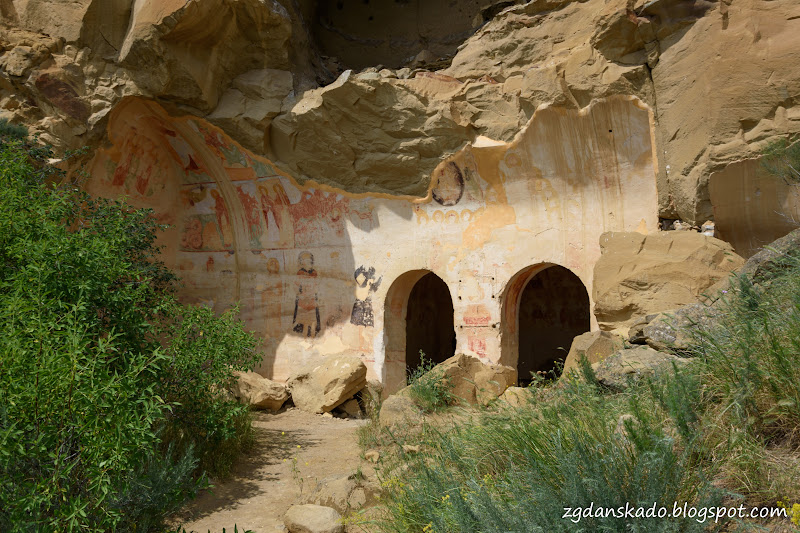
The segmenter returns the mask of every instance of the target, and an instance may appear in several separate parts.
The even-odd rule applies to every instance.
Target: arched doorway
[[[590,305],[588,293],[580,278],[567,269],[558,265],[544,264],[526,268],[513,278],[506,289],[503,318],[502,362],[517,367],[520,385],[527,385],[532,379],[532,374],[543,373],[548,377],[552,377],[566,357],[574,337],[590,330]]]
[[[456,343],[454,324],[454,309],[449,289],[445,282],[435,274],[431,272],[424,276],[414,285],[409,296],[406,319],[406,367],[408,372],[413,372],[421,365],[421,352],[429,362],[440,363],[454,355]]]
[[[420,349],[425,355],[426,359],[437,363],[443,361],[455,353],[455,334],[452,299],[447,284],[435,274],[427,270],[416,270],[404,273],[393,282],[387,293],[384,315],[385,339],[384,380],[384,393],[389,394],[405,386],[407,373],[417,368],[420,363]]]

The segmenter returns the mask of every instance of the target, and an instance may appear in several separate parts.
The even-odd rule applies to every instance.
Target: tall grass
[[[587,382],[571,381],[564,389],[540,391],[531,405],[512,411],[478,414],[475,419],[448,432],[430,433],[426,441],[428,452],[410,462],[405,474],[384,478],[384,485],[392,487],[384,531],[497,531],[700,531],[706,526],[688,518],[670,521],[638,520],[632,522],[623,516],[586,517],[577,522],[562,518],[566,508],[600,507],[617,509],[627,504],[651,507],[654,503],[671,508],[675,501],[690,501],[702,506],[718,505],[723,496],[695,466],[697,453],[691,441],[683,441],[677,435],[668,413],[647,396],[643,385],[628,393],[608,398]],[[619,423],[622,414],[630,414],[628,423]]]
[[[726,295],[716,303],[718,320],[689,328],[694,340],[691,363],[639,382],[619,393],[599,387],[587,363],[580,377],[567,377],[557,384],[536,386],[530,403],[519,408],[479,412],[453,429],[436,431],[429,428],[417,434],[425,452],[414,457],[399,453],[395,464],[387,462],[382,483],[387,487],[383,530],[391,532],[610,531],[697,531],[727,525],[688,518],[655,519],[622,517],[581,517],[580,522],[563,517],[566,508],[638,506],[672,506],[675,501],[699,508],[720,505],[790,505],[800,498],[800,254],[783,256],[781,268],[773,269],[775,277],[758,285],[745,277],[736,277]]]
[[[736,490],[749,495],[752,501],[770,502],[790,494],[800,500],[796,465],[782,465],[780,456],[795,455],[800,447],[800,254],[788,254],[779,259],[783,264],[774,278],[756,286],[748,277],[737,277],[732,289],[717,305],[722,312],[715,326],[694,329],[695,345],[692,351],[697,358],[703,389],[702,403],[705,407],[707,447],[714,452],[715,459],[727,465],[726,483]]]

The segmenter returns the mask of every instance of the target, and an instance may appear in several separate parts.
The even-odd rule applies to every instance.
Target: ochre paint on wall
[[[501,309],[509,281],[524,268],[542,263],[561,264],[579,277],[591,295],[592,268],[599,256],[599,235],[606,231],[632,231],[655,227],[657,208],[649,109],[636,99],[617,97],[596,102],[581,111],[541,108],[513,143],[505,144],[482,139],[444,161],[435,171],[426,199],[378,194],[355,194],[310,182],[300,185],[267,160],[245,151],[218,129],[194,117],[170,117],[158,104],[141,99],[125,99],[110,115],[108,130],[111,147],[98,151],[92,163],[89,192],[105,196],[127,195],[133,204],[154,208],[157,217],[171,227],[162,239],[165,261],[178,270],[184,280],[183,299],[221,311],[238,302],[246,325],[264,339],[261,373],[280,380],[314,357],[334,353],[358,354],[367,362],[372,377],[383,380],[389,390],[399,387],[405,376],[405,346],[398,335],[385,335],[384,311],[387,295],[400,276],[411,271],[434,272],[447,284],[454,308],[457,351],[512,364],[502,353],[519,341],[502,338]],[[391,300],[390,320],[403,322],[407,298],[416,281],[411,280]]]

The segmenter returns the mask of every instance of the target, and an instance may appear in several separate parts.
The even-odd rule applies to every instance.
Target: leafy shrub
[[[58,172],[45,163],[49,152],[8,136],[0,140],[0,318],[0,531],[106,531],[158,527],[162,517],[195,491],[202,480],[202,469],[226,471],[249,430],[249,420],[241,407],[226,399],[222,392],[231,377],[228,367],[245,368],[254,361],[253,341],[230,313],[218,319],[208,310],[177,306],[172,297],[173,276],[159,260],[154,242],[160,227],[149,211],[136,209],[120,201],[93,199],[72,187],[52,184]],[[227,449],[222,466],[213,465],[210,456]]]
[[[186,453],[180,454],[173,453],[173,449],[171,445],[163,455],[156,449],[146,460],[124,478],[114,492],[109,504],[122,518],[115,526],[118,533],[157,531],[163,530],[164,515],[177,511],[187,499],[194,496],[198,488],[204,486],[204,477],[198,484],[193,478],[198,463],[191,449]]]
[[[9,122],[7,118],[0,118],[0,137],[9,137],[21,139],[27,138],[29,134],[28,129],[23,125],[13,124]]]
[[[256,342],[253,336],[245,331],[235,308],[218,317],[209,308],[172,305],[170,309],[171,320],[166,328],[165,337],[169,339],[166,351],[168,361],[158,385],[158,392],[172,407],[167,418],[165,440],[176,443],[181,451],[190,446],[196,451],[202,470],[214,476],[223,477],[228,474],[236,456],[252,443],[249,406],[238,403],[227,391],[235,380],[234,370],[244,371],[252,369],[260,359],[260,354],[255,349]]]
[[[0,363],[0,402],[4,407],[0,438],[0,523],[9,528],[27,524],[30,528],[102,530],[119,521],[119,514],[108,505],[107,496],[125,476],[143,462],[159,440],[153,430],[168,406],[155,394],[155,378],[165,361],[162,349],[148,336],[163,293],[160,282],[170,278],[164,267],[152,259],[152,241],[157,225],[148,214],[108,201],[90,199],[74,190],[42,184],[24,145],[12,140],[0,149],[0,263],[0,331],[3,357]]]
[[[452,382],[433,361],[426,358],[424,353],[420,350],[420,364],[408,377],[410,395],[413,401],[425,412],[436,412],[454,403],[456,398],[452,393]]]

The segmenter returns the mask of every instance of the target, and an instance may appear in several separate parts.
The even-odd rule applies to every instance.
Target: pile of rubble
[[[371,393],[367,383],[367,370],[363,360],[354,356],[329,356],[311,363],[297,370],[290,378],[285,385],[266,378],[255,372],[236,372],[237,380],[231,388],[231,393],[238,401],[250,405],[254,408],[277,412],[291,399],[295,407],[308,412],[346,418],[362,418],[366,413],[365,399]]]

